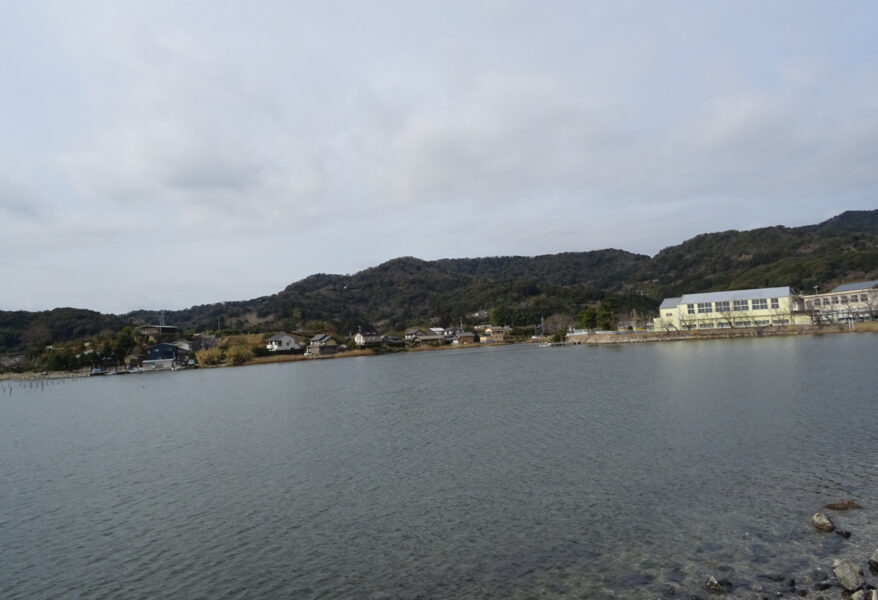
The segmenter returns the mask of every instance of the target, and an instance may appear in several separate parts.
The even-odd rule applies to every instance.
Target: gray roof
[[[682,302],[680,297],[675,298],[665,298],[660,305],[659,309],[670,309],[675,308]]]
[[[789,286],[782,287],[751,289],[715,292],[692,294],[684,294],[680,299],[680,304],[686,304],[708,302],[771,298],[788,297],[792,294]]]
[[[834,289],[833,289],[831,293],[842,292],[847,292],[870,289],[878,287],[878,280],[877,280],[863,282],[851,283],[840,285]]]
[[[275,335],[271,337],[266,341],[279,341],[286,337],[293,338],[295,342],[295,337],[287,333],[282,332],[282,333],[275,334]]]

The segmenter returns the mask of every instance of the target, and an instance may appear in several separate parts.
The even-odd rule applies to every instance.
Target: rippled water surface
[[[862,563],[878,545],[878,430],[876,355],[878,335],[857,335],[599,347],[538,348],[528,345],[82,380],[54,386],[8,386],[0,396],[0,598],[579,598],[707,596],[703,582],[711,575],[732,581],[734,596],[753,597],[755,589],[773,595],[795,577],[800,588],[817,582],[836,556]],[[866,508],[832,516],[852,537],[815,533],[809,517],[825,503],[845,497]]]

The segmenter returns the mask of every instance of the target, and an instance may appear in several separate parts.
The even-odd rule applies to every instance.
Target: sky
[[[0,0],[0,310],[38,310],[69,306],[119,314],[137,309],[169,309],[269,295],[313,273],[353,273],[400,256],[440,258],[538,254],[617,248],[650,255],[702,232],[817,223],[845,210],[878,209],[878,4],[867,2],[750,1],[600,2],[467,0],[337,2],[255,1]]]

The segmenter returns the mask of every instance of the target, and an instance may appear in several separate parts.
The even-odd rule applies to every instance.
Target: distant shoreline
[[[635,331],[568,336],[566,342],[553,344],[553,346],[625,344],[730,339],[746,339],[810,335],[815,336],[846,333],[878,333],[878,322],[855,323],[853,330],[842,324],[833,325],[750,328],[664,332],[639,332]],[[364,357],[374,357],[412,352],[427,352],[534,343],[534,339],[517,342],[505,342],[486,345],[482,344],[438,346],[425,346],[393,352],[376,353],[369,349],[348,350],[316,358],[310,358],[300,354],[285,354],[257,357],[239,365],[217,365],[196,367],[202,369],[229,368],[259,365]],[[88,377],[88,370],[68,371],[0,373],[0,381],[28,381]]]

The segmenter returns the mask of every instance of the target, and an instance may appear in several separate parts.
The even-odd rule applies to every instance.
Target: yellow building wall
[[[717,312],[716,307],[717,302],[711,302],[711,313],[698,313],[698,303],[693,303],[695,314],[689,314],[689,303],[678,304],[674,311],[663,309],[660,316],[654,319],[654,327],[656,331],[677,330],[719,329],[744,327],[797,325],[802,324],[810,324],[810,317],[791,314],[792,298],[788,297],[778,297],[778,308],[771,308],[771,298],[766,299],[767,309],[752,309],[752,298],[748,303],[748,311],[733,311],[734,302],[729,300],[729,311]],[[672,318],[666,315],[673,311]]]

